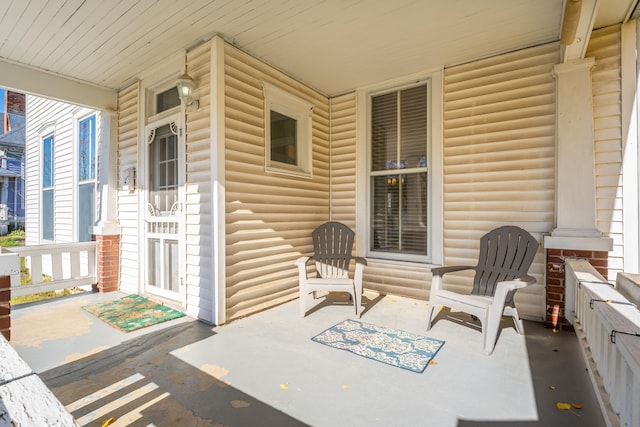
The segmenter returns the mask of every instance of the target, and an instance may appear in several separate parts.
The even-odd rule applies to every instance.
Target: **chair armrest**
[[[362,294],[363,286],[362,284],[364,267],[367,265],[367,260],[361,257],[355,257],[355,263],[354,284],[356,288],[356,292],[359,294]]]
[[[523,276],[525,277],[512,280],[498,282],[495,289],[494,296],[493,300],[499,304],[500,306],[504,306],[504,302],[506,299],[508,293],[528,286],[535,283],[535,279],[530,276]]]
[[[299,266],[297,267],[303,267],[303,269],[306,265],[306,264],[310,258],[309,256],[302,256],[304,257],[300,257],[295,261],[295,265]]]
[[[307,281],[307,266],[306,268],[307,263],[310,258],[309,256],[302,256],[304,257],[300,257],[294,262],[298,269],[299,281],[301,285]]]
[[[367,262],[365,258],[361,257],[356,257],[355,260],[356,264],[361,264],[365,266],[367,266]]]
[[[515,279],[521,281],[526,283],[526,286],[532,285],[532,284],[536,283],[536,279],[533,277],[528,275],[517,279]]]
[[[474,266],[446,266],[442,267],[432,268],[431,271],[433,276],[442,276],[447,273],[468,270],[474,270],[477,268]]]

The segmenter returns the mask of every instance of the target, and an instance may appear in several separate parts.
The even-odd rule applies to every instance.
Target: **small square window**
[[[311,143],[311,123],[312,105],[285,91],[268,83],[263,82],[265,102],[265,170],[272,172],[305,177],[311,177],[312,148]]]

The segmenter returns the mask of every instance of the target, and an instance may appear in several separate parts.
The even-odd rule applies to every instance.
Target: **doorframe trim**
[[[140,142],[141,160],[138,176],[140,192],[138,206],[143,207],[139,212],[139,224],[141,247],[139,262],[140,279],[139,286],[140,291],[144,293],[151,293],[178,303],[183,307],[186,307],[186,245],[184,229],[186,223],[185,218],[186,151],[186,138],[184,130],[184,118],[181,107],[177,107],[169,114],[163,113],[150,117],[143,129],[143,134]],[[179,213],[178,223],[179,227],[178,238],[178,245],[179,259],[178,266],[179,286],[176,299],[174,292],[163,290],[154,290],[150,292],[147,286],[149,255],[147,240],[146,206],[149,201],[149,192],[150,184],[148,176],[150,155],[149,146],[157,128],[169,125],[173,134],[177,136],[178,146],[178,200],[182,206]]]

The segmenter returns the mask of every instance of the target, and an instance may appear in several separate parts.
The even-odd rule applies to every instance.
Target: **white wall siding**
[[[56,128],[54,143],[55,144],[54,165],[55,174],[54,197],[55,215],[54,220],[55,240],[58,242],[68,242],[72,241],[73,231],[73,189],[72,187],[74,166],[73,163],[73,120],[71,120],[71,106],[65,106],[66,113],[69,117],[66,120],[60,116],[56,116],[59,124]],[[63,117],[66,114],[61,111],[60,113]]]
[[[130,168],[138,166],[139,114],[140,83],[134,83],[118,93],[117,137],[118,145],[118,178],[117,211],[118,220],[121,227],[121,242],[120,289],[127,292],[139,292],[139,255],[140,251],[139,244],[139,223],[138,188],[134,191],[122,190],[123,182],[122,183],[123,173]]]
[[[329,219],[329,110],[327,98],[230,45],[225,43],[225,129],[226,231],[226,263],[227,321],[298,297],[298,280],[294,262],[297,257],[312,252],[310,233],[317,226]],[[281,88],[312,104],[313,108],[312,123],[312,178],[301,178],[265,172],[264,101],[261,80]]]
[[[211,46],[207,42],[187,53],[187,67],[189,75],[196,81],[196,96],[200,103],[198,110],[187,112],[186,129],[186,177],[185,200],[185,238],[186,260],[185,280],[186,288],[186,310],[188,314],[213,323],[211,308],[213,296],[212,292],[214,274],[212,270],[212,240],[219,237],[214,234],[212,228],[212,213],[211,164],[216,160],[212,157],[210,140],[211,136],[210,103],[210,79]]]
[[[444,257],[446,265],[476,265],[479,237],[497,226],[508,224],[517,225],[537,235],[552,231],[554,218],[555,165],[555,83],[552,74],[553,66],[558,63],[560,48],[557,42],[506,54],[446,69],[444,77]],[[545,311],[544,286],[535,286],[518,292],[517,301],[521,315],[543,319]],[[544,257],[542,247],[530,271],[541,285],[544,279]],[[451,286],[461,292],[471,288],[471,281],[467,275],[452,276]]]
[[[40,159],[41,135],[39,131],[46,124],[45,117],[42,111],[44,103],[46,99],[29,95],[26,95],[26,109],[27,123],[25,149],[25,241],[26,245],[35,245],[41,243],[40,236],[41,229],[40,218],[40,201],[41,164]]]
[[[595,31],[591,36],[586,56],[596,58],[596,63],[592,73],[594,128],[595,169],[596,181],[596,208],[597,228],[614,240],[613,251],[609,253],[609,280],[615,280],[617,272],[624,270],[623,258],[624,254],[624,238],[622,200],[622,131],[621,74],[621,27],[617,25]]]
[[[73,242],[76,238],[77,214],[76,202],[77,186],[76,132],[77,120],[91,114],[92,110],[49,99],[27,95],[26,159],[25,182],[26,224],[26,244],[31,245],[43,243],[41,236],[41,216],[42,166],[41,158],[42,150],[42,138],[52,133],[54,137],[54,240],[59,243]],[[100,123],[100,115],[96,114],[96,145],[101,144]]]

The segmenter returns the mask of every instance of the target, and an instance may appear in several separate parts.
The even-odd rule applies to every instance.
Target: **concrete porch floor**
[[[572,332],[555,333],[534,322],[525,322],[526,336],[519,336],[506,320],[493,355],[482,356],[480,332],[467,315],[442,311],[430,332],[425,331],[425,301],[366,293],[361,321],[445,340],[444,346],[424,372],[418,374],[315,343],[310,338],[346,318],[354,318],[353,307],[334,294],[332,304],[322,302],[304,318],[299,317],[297,300],[216,328],[186,317],[129,333],[119,332],[83,310],[81,306],[121,297],[120,293],[82,295],[12,308],[12,345],[82,425],[99,425],[113,416],[113,426],[332,426],[564,426],[600,427],[605,425],[582,358],[578,340]],[[572,412],[556,409],[556,402],[580,403],[584,408]]]

